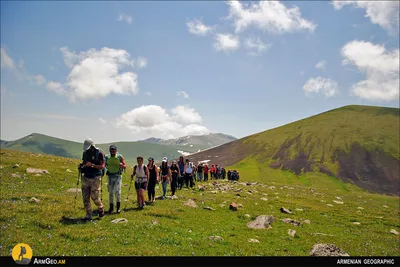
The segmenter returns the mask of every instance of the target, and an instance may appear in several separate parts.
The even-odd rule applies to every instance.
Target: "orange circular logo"
[[[12,257],[17,264],[26,265],[30,263],[33,255],[31,247],[29,245],[22,243],[18,243],[12,250]]]

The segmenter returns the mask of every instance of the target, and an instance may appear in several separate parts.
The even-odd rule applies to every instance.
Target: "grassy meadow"
[[[86,223],[73,219],[85,216],[81,194],[77,197],[77,208],[73,207],[75,192],[66,192],[71,188],[75,188],[78,173],[76,167],[79,160],[1,149],[1,165],[0,169],[1,189],[0,203],[1,207],[0,222],[1,228],[0,255],[8,256],[15,245],[22,242],[31,245],[35,256],[130,256],[134,255],[201,256],[268,256],[272,255],[291,256],[307,256],[315,243],[333,243],[352,256],[367,255],[381,255],[400,256],[399,236],[391,233],[391,228],[400,231],[399,214],[399,198],[369,193],[350,184],[345,184],[337,179],[318,173],[308,173],[298,177],[289,172],[269,168],[267,164],[259,164],[256,159],[249,158],[229,167],[238,169],[242,175],[239,183],[218,180],[219,184],[229,190],[219,190],[210,183],[205,181],[206,191],[199,191],[197,182],[194,190],[184,189],[177,192],[178,199],[157,200],[153,206],[146,206],[144,210],[136,210],[135,195],[132,185],[128,203],[126,201],[133,162],[127,162],[130,166],[123,178],[122,208],[128,208],[119,214],[106,215]],[[246,224],[260,215],[273,215],[276,219],[271,229],[249,229]],[[49,170],[49,174],[26,174],[27,167]],[[302,222],[301,227],[280,222],[284,218],[290,218]],[[108,210],[108,192],[103,181],[103,203]],[[244,205],[237,211],[228,210],[231,202]],[[182,204],[192,198],[199,207],[193,208]],[[129,222],[118,224],[110,222],[118,218],[126,218]],[[290,209],[294,214],[280,213],[281,206]],[[220,236],[223,240],[210,241],[209,236]],[[296,230],[295,238],[288,235],[288,229]],[[32,197],[39,199],[40,203],[29,203]],[[254,181],[258,184],[246,185],[246,181]],[[248,242],[250,238],[257,239],[259,243]],[[161,187],[155,190],[158,197],[161,193]],[[210,207],[215,210],[207,210],[203,207]],[[17,163],[20,167],[12,168]]]

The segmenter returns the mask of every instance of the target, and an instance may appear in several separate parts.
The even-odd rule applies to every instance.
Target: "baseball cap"
[[[92,139],[88,138],[84,141],[83,150],[85,151],[89,149],[93,144],[94,147],[94,143]]]
[[[164,157],[162,161],[164,162],[168,162],[168,158],[166,157]]]
[[[109,148],[109,150],[117,150],[117,147],[115,145],[111,145]]]
[[[154,161],[154,158],[153,157],[149,157],[148,160],[150,161]]]

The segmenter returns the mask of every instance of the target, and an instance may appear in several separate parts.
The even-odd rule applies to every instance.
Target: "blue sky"
[[[143,2],[7,2],[1,1],[1,140],[13,140],[35,132],[81,142],[90,136],[98,143],[103,142],[139,140],[150,137],[173,138],[189,134],[203,134],[209,132],[223,132],[240,138],[345,105],[354,104],[399,107],[399,63],[398,1],[347,2],[316,1],[302,2],[230,2],[216,1],[194,2],[163,1]]]

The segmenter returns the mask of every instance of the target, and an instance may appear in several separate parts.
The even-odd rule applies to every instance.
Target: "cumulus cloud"
[[[16,67],[16,65],[13,59],[7,54],[5,49],[2,46],[1,51],[1,58],[0,56],[1,64],[1,68],[8,69],[15,69]]]
[[[61,51],[64,57],[64,63],[71,69],[66,82],[63,84],[53,81],[47,82],[47,88],[59,94],[68,96],[73,101],[82,100],[90,98],[99,98],[104,97],[112,93],[126,95],[131,94],[136,95],[139,91],[137,74],[133,72],[120,72],[124,67],[133,67],[135,62],[131,59],[131,55],[125,50],[109,48],[105,47],[99,50],[95,49],[90,49],[87,51],[78,53],[71,51],[66,47],[61,47]],[[144,64],[139,62],[140,67]]]
[[[258,55],[267,50],[273,45],[269,43],[267,44],[266,44],[258,37],[249,37],[245,40],[244,45],[249,51],[249,55]]]
[[[148,60],[147,59],[143,57],[139,57],[136,62],[135,65],[135,66],[139,68],[143,68],[147,67],[148,63]]]
[[[216,34],[215,39],[214,47],[216,51],[221,51],[228,52],[232,51],[237,50],[240,46],[239,36],[235,36],[231,34]]]
[[[123,14],[123,13],[119,15],[117,19],[119,21],[124,21],[128,23],[129,24],[133,23],[132,22],[132,17],[126,14]]]
[[[288,8],[279,1],[262,1],[254,3],[242,3],[238,1],[228,1],[227,3],[229,7],[229,14],[226,19],[231,19],[234,21],[235,31],[240,32],[252,26],[267,31],[278,34],[293,32],[303,30],[307,30],[312,32],[316,29],[316,24],[303,18],[302,17],[299,7],[295,6]]]
[[[39,85],[41,85],[45,83],[46,81],[46,79],[41,75],[37,75],[33,77],[35,83]]]
[[[343,62],[344,65],[353,65],[361,72],[365,74],[365,79],[352,86],[352,92],[361,98],[372,100],[386,101],[397,100],[399,99],[399,63],[400,59],[399,54],[399,49],[388,50],[382,45],[376,45],[369,42],[355,40],[350,42],[343,46],[341,53],[344,59]]]
[[[186,99],[190,98],[189,97],[189,94],[185,91],[178,91],[177,94],[177,96],[181,96]]]
[[[202,20],[203,19],[195,19],[188,21],[186,24],[190,33],[200,36],[204,36],[210,33],[214,30],[214,27],[205,25]]]
[[[329,78],[317,77],[315,78],[310,78],[303,87],[303,89],[306,95],[309,96],[314,93],[315,94],[319,93],[323,94],[326,98],[332,97],[338,93],[338,86],[337,82]]]
[[[123,114],[116,119],[116,126],[129,129],[136,134],[141,133],[156,137],[168,139],[170,138],[174,138],[185,135],[199,135],[209,133],[207,128],[198,124],[202,121],[201,116],[193,109],[187,106],[178,106],[172,109],[170,113],[162,107],[155,105],[149,105],[136,108]]]
[[[387,30],[390,34],[394,34],[398,33],[399,29],[399,1],[332,1],[333,7],[337,10],[341,9],[345,6],[351,6],[357,8],[364,8],[366,13],[364,17],[368,17],[373,24],[376,24]]]
[[[315,67],[317,69],[324,70],[327,62],[324,60],[322,60],[318,62]]]

